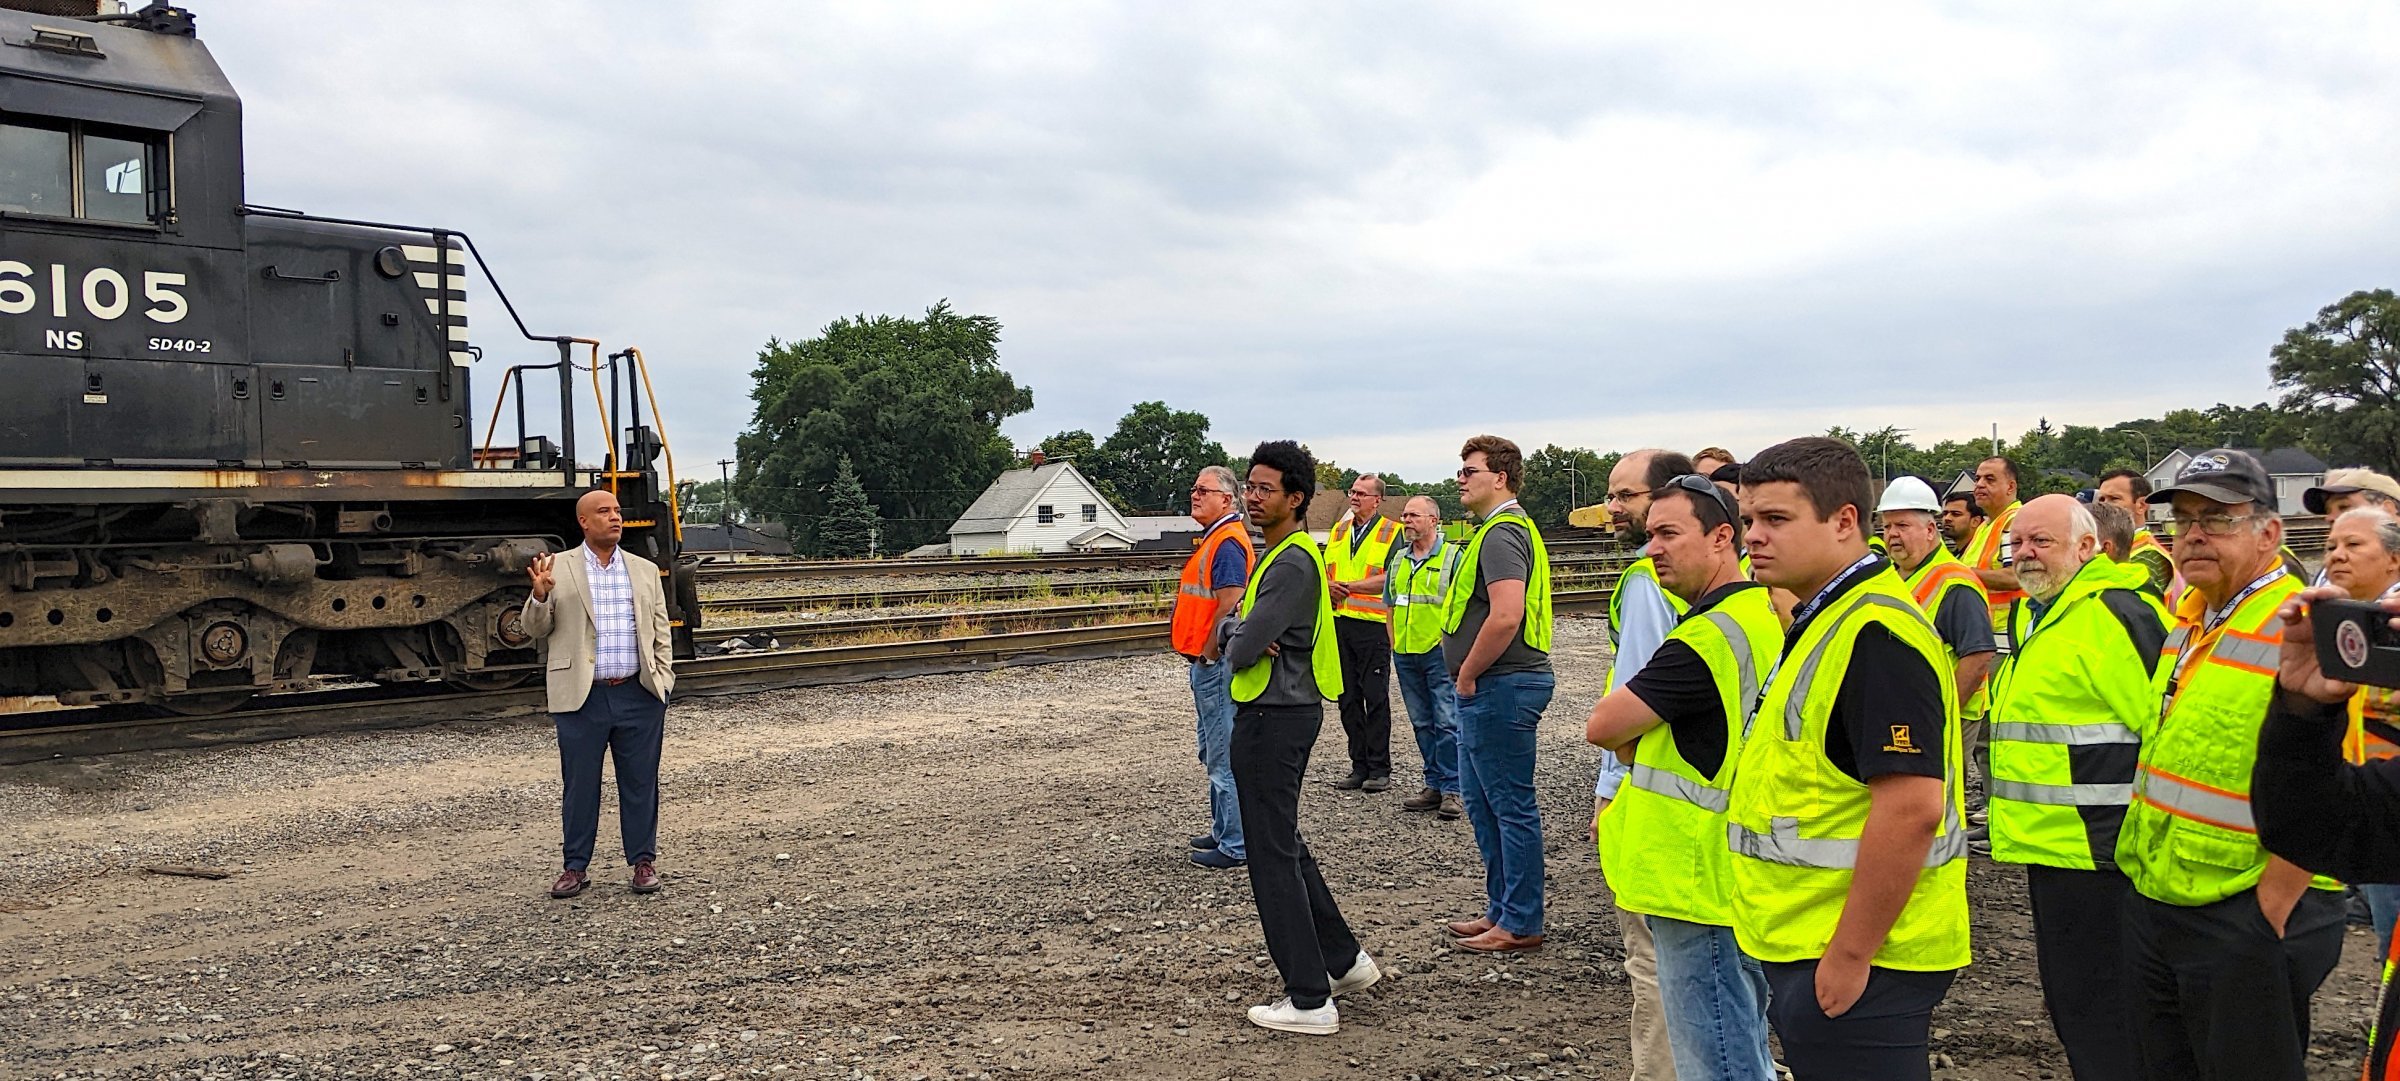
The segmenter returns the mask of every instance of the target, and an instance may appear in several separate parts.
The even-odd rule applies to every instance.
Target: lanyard
[[[1874,563],[1879,558],[1871,552],[1840,572],[1823,587],[1813,597],[1794,612],[1793,625],[1796,629],[1803,624],[1842,586],[1863,570]]]
[[[2179,656],[2164,702],[2171,705],[2180,691],[2180,686],[2193,663],[2204,653],[2210,653],[2222,635],[2226,622],[2249,598],[2287,573],[2279,563],[2249,584],[2225,604],[2205,614],[2198,632],[2187,642]]]
[[[2203,630],[2213,633],[2250,597],[2285,574],[2284,568],[2279,563],[2249,584],[2224,605],[2208,614],[2203,621]]]

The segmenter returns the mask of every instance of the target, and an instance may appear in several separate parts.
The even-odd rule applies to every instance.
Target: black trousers
[[[2124,940],[2126,908],[2133,894],[2129,880],[2117,869],[2084,870],[2028,865],[2026,869],[2043,999],[2054,1028],[2065,1049],[2074,1081],[2138,1081],[2142,1076],[2138,1043],[2128,1038],[2135,1014],[2126,968]]]
[[[2169,905],[2135,894],[2128,901],[2126,939],[2134,1024],[2146,1077],[2163,1081],[2304,1081],[2310,1021],[2310,997],[2340,960],[2344,918],[2338,894],[2310,888],[2294,908],[2280,941],[2259,909],[2254,889],[2199,908]]]
[[[1340,718],[1346,735],[1352,772],[1372,777],[1387,777],[1391,774],[1390,642],[1387,624],[1339,616],[1334,619],[1344,688],[1338,700]]]
[[[573,712],[552,714],[558,735],[562,773],[563,864],[567,869],[586,870],[593,854],[601,801],[603,757],[613,757],[617,784],[623,854],[628,865],[655,858],[659,800],[658,785],[666,704],[633,679],[617,685],[596,683],[581,708]]]
[[[1798,1081],[1918,1081],[1930,1078],[1930,1016],[1955,979],[1955,971],[1913,972],[1871,967],[1868,982],[1858,1001],[1839,1018],[1827,1018],[1817,1004],[1815,981],[1817,961],[1768,962],[1763,965],[1770,986],[1769,1019],[1783,1046],[1783,1060]]]
[[[1267,946],[1295,1006],[1310,1010],[1326,1003],[1332,978],[1348,971],[1360,948],[1324,883],[1318,865],[1299,833],[1298,809],[1302,780],[1322,723],[1322,706],[1274,707],[1241,706],[1235,715],[1229,750],[1248,853],[1248,870]]]

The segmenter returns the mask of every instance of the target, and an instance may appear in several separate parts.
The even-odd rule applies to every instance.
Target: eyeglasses
[[[1469,480],[1478,473],[1496,473],[1496,471],[1480,467],[1468,466],[1462,466],[1456,473],[1457,479],[1462,482]]]
[[[1632,490],[1628,489],[1608,493],[1607,498],[1612,501],[1621,502],[1628,502],[1637,497],[1653,495],[1657,489]],[[1689,474],[1674,479],[1680,480],[1689,477],[1701,478]]]
[[[2233,534],[2243,524],[2260,516],[2255,513],[2236,515],[2212,512],[2195,517],[2178,514],[2172,516],[2166,524],[2170,536],[2180,536],[2195,529],[2199,532],[2211,536],[2224,536]]]
[[[1695,474],[1683,474],[1670,479],[1665,486],[1698,494],[1705,494],[1714,499],[1730,520],[1738,520],[1739,514],[1730,495],[1708,478]]]
[[[1207,495],[1222,494],[1230,496],[1235,493],[1225,490],[1207,487],[1195,487],[1189,491],[1190,497],[1197,498]]]

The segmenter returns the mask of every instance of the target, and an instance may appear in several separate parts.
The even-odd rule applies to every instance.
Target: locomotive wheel
[[[527,681],[533,673],[527,672],[502,672],[498,673],[465,673],[446,679],[444,683],[462,690],[477,692],[491,692],[507,690],[520,685]]]
[[[199,717],[218,715],[238,708],[252,700],[258,693],[250,689],[175,696],[164,700],[159,704],[168,711],[182,716]]]

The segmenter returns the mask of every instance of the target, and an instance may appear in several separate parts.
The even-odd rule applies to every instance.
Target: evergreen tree
[[[818,529],[818,550],[821,555],[838,558],[854,558],[872,555],[879,520],[846,453],[838,459],[836,472],[827,496],[827,512]]]

